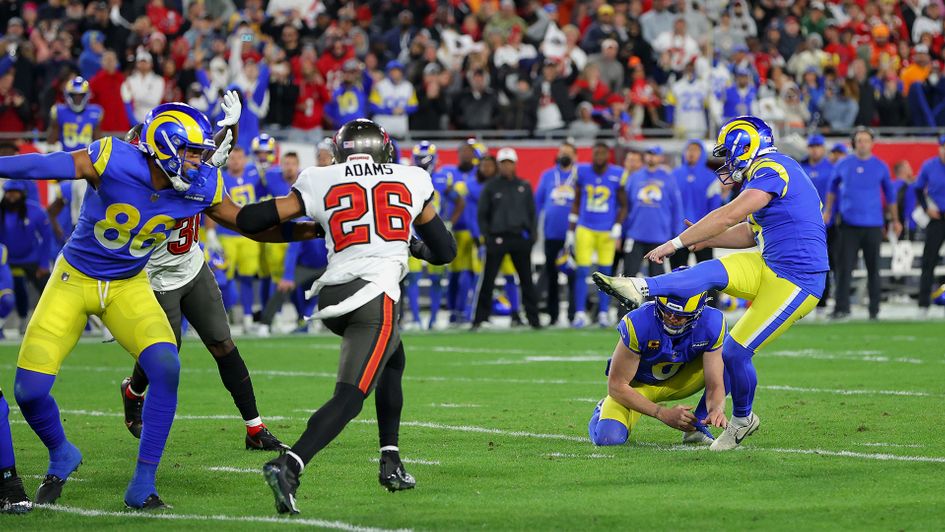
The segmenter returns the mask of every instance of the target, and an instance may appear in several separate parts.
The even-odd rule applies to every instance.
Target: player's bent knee
[[[334,394],[331,401],[336,403],[343,416],[349,420],[355,418],[360,413],[366,396],[360,389],[353,385],[345,383],[337,383]]]
[[[622,445],[628,440],[629,434],[629,430],[626,425],[617,420],[611,419],[600,419],[596,425],[596,429],[592,435],[592,441],[595,445],[602,446]]]
[[[18,368],[16,372],[14,383],[14,397],[18,405],[23,406],[27,406],[48,396],[53,384],[55,380],[55,376],[26,369]]]
[[[177,349],[174,344],[161,342],[154,344],[144,349],[140,355],[138,361],[153,385],[158,383],[158,381],[176,386],[179,379],[180,369],[180,361]]]
[[[739,343],[730,336],[727,336],[723,343],[723,362],[726,364],[740,363],[751,359],[755,352]]]
[[[225,341],[210,344],[206,344],[206,347],[213,357],[220,358],[227,356],[237,348],[231,338],[224,340]]]

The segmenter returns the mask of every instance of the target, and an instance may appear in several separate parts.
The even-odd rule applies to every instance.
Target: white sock
[[[749,416],[743,417],[733,416],[731,420],[735,425],[746,426],[750,424],[750,420],[751,414]]]
[[[305,468],[305,465],[301,458],[295,453],[290,450],[287,450],[285,454],[295,459],[298,463],[300,468],[299,473],[301,475]]]
[[[399,452],[399,446],[389,445],[380,448],[380,452],[390,451]]]
[[[256,418],[249,420],[244,420],[244,424],[245,423],[247,427],[255,427],[263,424],[261,417],[256,417]]]

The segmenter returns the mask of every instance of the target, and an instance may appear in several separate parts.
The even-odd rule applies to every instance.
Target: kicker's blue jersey
[[[726,323],[722,312],[712,307],[705,307],[692,328],[679,336],[670,336],[663,328],[663,324],[656,312],[656,303],[649,302],[625,315],[617,326],[623,344],[632,351],[640,355],[641,359],[633,381],[653,385],[658,385],[674,376],[686,364],[691,362],[700,363],[702,354],[721,348],[726,334]]]
[[[268,194],[265,191],[262,178],[254,165],[248,164],[244,169],[241,175],[235,175],[224,169],[222,173],[226,192],[235,204],[241,207],[248,204],[257,202],[262,197]],[[222,226],[218,226],[216,230],[219,235],[224,236],[234,236],[240,234]]]
[[[203,185],[181,194],[172,188],[155,191],[152,185],[150,169],[146,155],[133,145],[113,137],[106,137],[92,143],[87,149],[96,171],[101,177],[98,190],[88,189],[75,231],[62,250],[64,257],[72,266],[94,279],[113,280],[130,278],[139,273],[146,265],[152,252],[165,240],[179,219],[186,219],[222,201],[224,189],[221,172],[205,164],[201,169],[209,174]]]
[[[63,151],[73,151],[85,148],[93,142],[93,132],[98,128],[103,116],[103,110],[101,106],[89,103],[82,112],[76,113],[66,104],[58,104],[53,107],[51,119],[56,121],[60,129],[60,141],[62,145]]]

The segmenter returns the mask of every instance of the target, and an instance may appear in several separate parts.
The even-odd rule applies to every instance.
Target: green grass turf
[[[602,361],[618,337],[611,331],[580,331],[449,333],[405,336],[408,360],[401,445],[403,457],[438,463],[407,465],[419,482],[414,491],[389,494],[378,486],[373,400],[368,401],[361,416],[307,468],[299,493],[300,518],[369,527],[428,529],[846,529],[939,530],[945,517],[945,440],[942,436],[942,399],[945,394],[945,334],[941,323],[892,323],[800,324],[755,358],[761,386],[793,386],[804,390],[759,389],[754,407],[763,424],[740,451],[720,454],[676,448],[682,434],[644,417],[628,446],[596,448],[583,439],[594,402],[606,392]],[[175,507],[167,514],[275,517],[271,493],[257,473],[207,471],[208,466],[258,470],[269,455],[243,450],[243,427],[207,352],[193,341],[185,343],[178,416],[234,416],[229,419],[177,419],[157,478],[162,497]],[[137,444],[123,426],[117,385],[131,370],[131,359],[115,344],[82,343],[66,362],[54,390],[69,438],[83,450],[85,461],[59,502],[73,508],[123,512],[121,497],[132,470]],[[238,341],[251,370],[263,416],[285,416],[269,422],[272,431],[291,443],[302,432],[310,411],[330,396],[337,362],[337,338],[321,336]],[[308,523],[286,518],[273,522],[143,520],[134,515],[88,516],[37,509],[29,516],[0,516],[0,529],[97,529],[108,527],[195,529],[292,529]],[[44,474],[47,452],[14,408],[12,419],[19,471],[26,476]],[[0,382],[12,404],[16,344],[0,345]],[[935,457],[939,462],[876,460],[875,455]],[[785,450],[848,451],[856,455],[802,454]],[[573,357],[568,361],[527,361],[529,357]],[[495,433],[458,431],[463,426],[497,429]],[[840,389],[890,392],[840,394]],[[40,482],[35,477],[26,479],[31,494]]]

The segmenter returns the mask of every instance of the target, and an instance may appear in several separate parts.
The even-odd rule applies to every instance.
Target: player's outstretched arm
[[[293,191],[289,195],[239,207],[227,196],[219,203],[210,207],[204,211],[211,219],[221,225],[259,242],[286,242],[318,238],[324,236],[323,230],[314,222],[295,222],[287,221],[303,215],[300,202]],[[271,209],[276,210],[275,217],[268,211]],[[299,206],[293,207],[293,202]]]
[[[695,430],[694,424],[697,420],[691,411],[693,407],[678,405],[672,408],[666,408],[653,402],[632,388],[630,384],[637,371],[640,360],[640,356],[618,341],[613,353],[608,380],[608,390],[609,396],[625,407],[658,419],[670,427],[683,431],[691,431]]]
[[[99,176],[86,150],[79,150],[71,152],[65,152],[61,151],[48,154],[28,154],[0,157],[0,177],[18,180],[50,180],[85,179],[89,181],[92,186],[97,188],[99,181]]]
[[[425,261],[433,265],[441,265],[449,263],[455,258],[457,251],[457,244],[452,234],[446,227],[434,208],[432,202],[428,202],[414,222],[414,227],[420,238],[411,240],[410,245],[410,252],[414,257]]]
[[[703,354],[703,365],[705,380],[706,403],[708,412],[706,419],[701,423],[724,428],[728,425],[724,411],[725,403],[724,374],[724,365],[722,357],[722,347]]]
[[[672,255],[677,250],[707,241],[720,235],[737,224],[741,223],[751,214],[758,211],[769,203],[772,196],[767,192],[755,189],[744,189],[735,200],[714,210],[684,231],[677,237],[672,240],[661,245],[649,253],[645,259],[661,264],[664,258]]]
[[[743,222],[730,228],[721,234],[706,241],[689,246],[690,251],[696,252],[703,249],[710,248],[743,249],[754,247],[756,243],[752,232],[750,226],[747,222]],[[693,225],[690,221],[685,220],[687,226]]]

